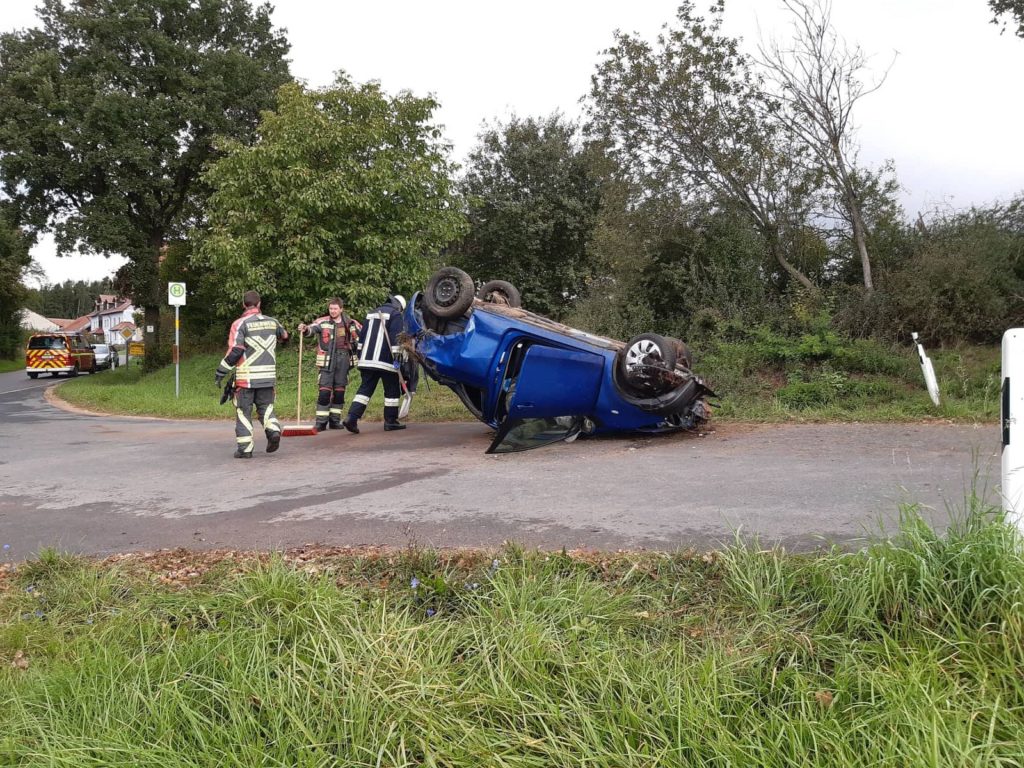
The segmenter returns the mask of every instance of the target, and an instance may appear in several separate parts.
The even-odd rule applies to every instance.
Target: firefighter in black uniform
[[[350,432],[359,433],[358,419],[362,416],[379,380],[384,385],[384,430],[389,431],[406,429],[406,425],[399,423],[398,416],[401,399],[401,388],[398,370],[400,353],[398,338],[405,328],[403,314],[406,304],[404,297],[397,295],[390,297],[387,303],[368,313],[360,332],[357,353],[359,360],[357,366],[363,380],[342,425]]]
[[[315,425],[318,432],[329,428],[340,429],[345,394],[351,362],[351,356],[358,340],[359,324],[344,313],[342,299],[335,297],[328,303],[328,315],[319,318],[310,324],[298,324],[298,331],[317,337],[318,345],[316,364],[319,370],[319,389]]]
[[[263,315],[260,310],[260,295],[255,291],[247,291],[243,298],[244,313],[231,325],[228,340],[228,350],[214,374],[217,385],[234,369],[235,373],[236,445],[235,458],[252,458],[254,444],[253,440],[252,411],[254,406],[266,433],[268,454],[276,451],[280,445],[281,427],[274,413],[276,374],[276,348],[278,340],[287,341],[288,333],[276,319]]]

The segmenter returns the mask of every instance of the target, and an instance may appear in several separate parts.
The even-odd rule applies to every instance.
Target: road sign
[[[172,306],[184,306],[186,303],[186,284],[183,282],[168,282],[168,303]]]
[[[125,340],[130,339],[134,334],[134,329],[126,328],[121,329],[120,333]]]
[[[127,346],[129,346],[128,353],[132,356],[144,356],[145,347],[144,343],[140,342],[132,342]]]

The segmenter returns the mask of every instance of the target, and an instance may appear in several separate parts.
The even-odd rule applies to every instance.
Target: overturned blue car
[[[522,309],[519,291],[506,281],[494,280],[477,289],[468,273],[446,266],[434,274],[423,291],[415,294],[406,309],[407,343],[429,377],[452,389],[474,416],[498,431],[487,453],[520,451],[586,435],[623,431],[658,432],[694,429],[710,416],[707,398],[714,395],[690,369],[691,355],[683,342],[646,332],[625,343],[587,333]]]

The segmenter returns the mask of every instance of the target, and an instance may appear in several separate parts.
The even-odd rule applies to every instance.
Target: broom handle
[[[304,332],[300,331],[298,357],[298,372],[296,421],[297,425],[301,423],[301,399],[302,373],[302,362],[303,342]]]

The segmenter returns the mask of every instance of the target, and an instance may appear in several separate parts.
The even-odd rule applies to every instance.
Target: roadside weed
[[[936,531],[913,506],[904,507],[899,531],[853,552],[833,548],[800,555],[741,539],[718,553],[532,553],[513,547],[495,552],[440,552],[413,548],[374,555],[248,557],[240,552],[184,585],[124,558],[108,566],[51,553],[19,566],[0,581],[0,763],[93,766],[279,765],[354,766],[744,765],[1017,765],[1024,749],[1024,560],[1017,532],[972,494],[947,530]]]

